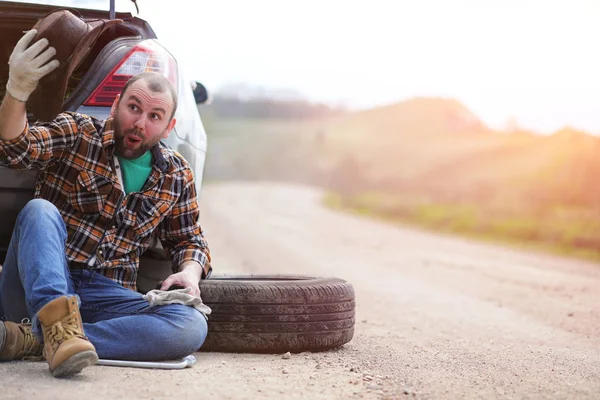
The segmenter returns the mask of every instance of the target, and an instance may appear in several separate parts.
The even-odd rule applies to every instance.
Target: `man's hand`
[[[52,47],[48,47],[49,42],[45,38],[38,41],[29,47],[29,45],[37,33],[37,30],[30,30],[19,40],[12,53],[9,60],[9,79],[6,88],[8,93],[14,98],[22,102],[26,102],[33,91],[35,90],[40,79],[55,69],[59,66],[59,60],[53,60],[49,62],[56,53],[56,50]]]
[[[201,268],[199,264],[195,262],[184,263],[180,269],[180,272],[171,275],[163,281],[160,290],[167,290],[174,285],[178,285],[186,288],[190,288],[193,290],[188,294],[198,297],[200,296],[199,283],[201,276]]]

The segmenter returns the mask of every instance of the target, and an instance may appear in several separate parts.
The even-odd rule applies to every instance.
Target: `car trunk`
[[[101,35],[88,55],[70,77],[64,103],[63,110],[77,110],[93,89],[100,84],[106,75],[119,61],[119,55],[127,51],[128,47],[123,45],[124,41],[137,42],[141,40],[156,37],[149,25],[143,20],[132,17],[130,13],[117,13],[116,18],[123,19],[124,23],[108,29]],[[4,97],[9,73],[8,61],[15,45],[26,30],[30,29],[38,20],[57,7],[53,6],[22,3],[0,2],[0,99]],[[3,262],[18,212],[34,195],[35,173],[28,171],[15,171],[0,167],[0,215],[2,219],[0,226],[0,264]],[[85,19],[108,18],[108,11],[101,11],[69,8],[74,14],[78,14]],[[102,59],[103,49],[117,46],[118,43],[121,49],[105,59]],[[35,122],[35,117],[28,113],[29,122]]]
[[[29,29],[41,18],[56,8],[55,6],[42,5],[23,3],[12,3],[0,2],[0,96],[4,96],[9,69],[8,61],[14,47],[25,31]],[[123,19],[124,23],[108,29],[103,32],[88,55],[70,77],[65,98],[67,99],[74,90],[83,83],[87,72],[95,61],[96,57],[105,46],[120,37],[156,38],[155,34],[146,22],[137,18],[133,18],[130,13],[117,13],[116,18]],[[108,18],[108,11],[101,11],[69,8],[69,10],[85,19]],[[69,105],[72,110],[81,104]]]

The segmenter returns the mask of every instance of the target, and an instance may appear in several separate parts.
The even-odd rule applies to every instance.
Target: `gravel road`
[[[480,399],[596,399],[600,397],[600,265],[499,247],[413,229],[397,227],[329,210],[320,206],[321,192],[310,187],[260,183],[207,184],[202,195],[202,221],[212,250],[215,272],[302,274],[340,277],[352,283],[356,292],[356,327],[354,339],[344,347],[330,352],[275,355],[196,353],[198,362],[192,369],[167,371],[95,366],[70,379],[57,380],[48,375],[46,363],[18,362],[0,364],[1,399],[43,398],[78,399],[82,398],[215,399]]]

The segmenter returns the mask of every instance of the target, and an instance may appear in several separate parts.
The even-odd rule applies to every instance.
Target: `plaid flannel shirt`
[[[104,122],[85,115],[74,113],[62,113],[52,122],[26,126],[22,134],[13,140],[0,142],[0,165],[14,169],[38,171],[34,197],[45,199],[53,203],[61,213],[67,229],[66,257],[70,265],[85,265],[96,259],[91,268],[126,287],[135,290],[140,255],[149,247],[151,235],[155,230],[163,246],[171,258],[175,273],[185,261],[196,261],[202,266],[204,279],[210,271],[210,255],[199,221],[199,213],[192,170],[182,156],[160,142],[151,149],[153,156],[152,171],[141,192],[124,193],[115,171],[114,158],[115,143],[112,117]]]

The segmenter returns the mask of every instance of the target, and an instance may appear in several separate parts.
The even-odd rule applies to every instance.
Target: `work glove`
[[[54,47],[48,47],[49,43],[46,38],[41,39],[29,47],[29,45],[38,31],[31,29],[17,43],[9,59],[9,79],[6,88],[8,93],[14,98],[22,102],[26,102],[31,94],[35,90],[40,79],[55,69],[59,66],[59,60],[54,60],[47,62],[57,53]]]
[[[190,306],[195,308],[202,313],[205,317],[211,313],[210,307],[203,303],[201,297],[197,297],[190,294],[192,288],[184,288],[182,289],[178,289],[167,291],[160,290],[158,289],[147,292],[143,297],[143,299],[149,302],[151,306],[171,304],[181,304]]]

